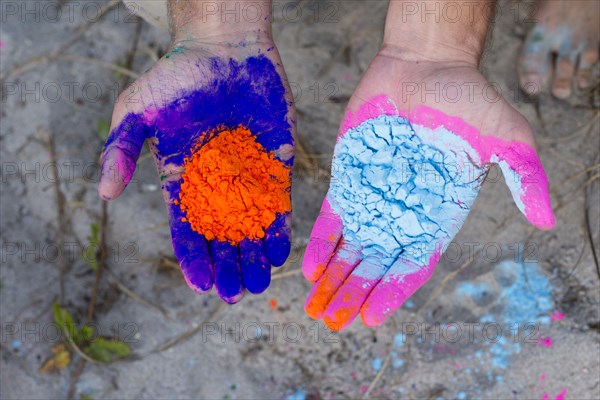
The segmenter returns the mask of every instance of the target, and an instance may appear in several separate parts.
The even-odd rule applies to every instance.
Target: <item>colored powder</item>
[[[380,370],[382,366],[382,359],[380,358],[374,358],[372,362],[372,367],[376,372]]]
[[[394,337],[394,347],[398,348],[403,347],[407,340],[406,336],[403,332],[396,334]]]
[[[509,324],[535,322],[546,325],[550,322],[547,316],[554,306],[552,295],[552,289],[549,280],[541,270],[537,262],[527,261],[521,263],[517,263],[511,260],[505,260],[498,264],[497,268],[502,274],[515,276],[514,283],[509,287],[504,289],[501,296],[505,304],[503,322]]]
[[[300,389],[298,389],[293,393],[287,396],[286,399],[287,400],[305,400],[307,396],[307,393],[304,391]]]
[[[489,323],[500,323],[504,330],[501,336],[486,349],[492,366],[500,370],[507,370],[510,366],[512,357],[522,351],[521,343],[515,341],[510,327],[518,326],[522,327],[532,323],[542,326],[547,326],[550,322],[549,312],[554,308],[550,281],[544,273],[537,262],[529,261],[517,261],[506,259],[497,264],[494,268],[497,281],[501,290],[498,294],[496,302],[490,305],[493,309],[497,309],[499,313],[498,317],[490,314],[484,314],[479,319],[479,323],[483,325]],[[463,282],[456,287],[454,295],[457,299],[466,295],[475,297],[485,291],[493,291],[492,287],[486,284],[475,284],[468,282]],[[548,347],[553,344],[550,338],[540,339],[541,344]],[[487,362],[487,356],[484,360],[482,352],[478,351],[475,355],[482,363]],[[489,334],[493,336],[494,329],[492,327]],[[497,381],[501,376],[496,376]]]
[[[388,266],[400,255],[415,265],[428,265],[432,247],[441,242],[446,242],[457,233],[465,219],[480,187],[483,170],[475,164],[479,161],[479,155],[465,140],[442,127],[432,129],[409,123],[404,117],[381,115],[351,128],[341,137],[336,145],[329,197],[332,208],[343,220],[345,241],[360,246],[364,255],[378,257],[381,264]],[[371,272],[378,274],[378,267]],[[369,276],[369,270],[363,272]]]
[[[564,400],[566,397],[568,391],[569,390],[565,388],[556,396],[555,400]]]
[[[552,347],[553,343],[552,339],[551,337],[547,337],[545,338],[540,338],[539,343],[544,346],[547,347]]]
[[[404,361],[403,359],[398,357],[397,353],[393,352],[392,355],[392,364],[394,368],[400,368],[404,365]]]
[[[277,300],[273,298],[272,297],[269,301],[269,306],[270,304],[271,309],[275,310],[277,308],[278,304]]]
[[[291,210],[290,188],[290,169],[261,146],[247,128],[240,126],[235,129],[224,129],[217,133],[209,133],[210,139],[183,161],[185,169],[180,195],[180,206],[185,216],[182,220],[189,222],[193,230],[205,236],[207,240],[228,241],[233,244],[237,244],[244,238],[255,240],[265,237],[265,229],[275,220],[277,213],[284,213]]]
[[[556,312],[552,314],[550,318],[551,318],[551,321],[560,321],[564,319],[564,314],[560,312]]]
[[[478,302],[482,300],[486,294],[490,292],[490,288],[485,283],[476,284],[469,282],[462,282],[458,287],[459,295],[465,295],[473,299]]]

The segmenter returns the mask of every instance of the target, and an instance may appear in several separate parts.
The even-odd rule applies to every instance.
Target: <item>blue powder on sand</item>
[[[394,336],[394,347],[398,348],[403,347],[407,340],[406,336],[404,333],[400,332]]]
[[[401,368],[404,364],[404,360],[401,358],[400,357],[397,352],[391,352],[392,360],[392,364],[394,368]]]
[[[505,305],[503,317],[505,324],[524,324],[528,322],[534,322],[545,324],[549,321],[548,314],[552,311],[554,304],[552,297],[552,288],[549,280],[541,270],[537,262],[528,262],[516,263],[511,260],[506,260],[496,265],[500,272],[506,275],[512,275],[515,277],[514,282],[511,286],[503,289],[501,297],[505,301]]]
[[[287,400],[305,400],[307,395],[308,394],[304,391],[300,389],[298,389],[292,394],[287,396],[286,399]]]
[[[465,295],[472,298],[476,301],[481,301],[486,294],[490,292],[490,289],[488,285],[483,283],[479,284],[475,284],[470,282],[462,282],[458,287],[458,296]]]
[[[390,266],[401,253],[402,258],[420,266],[428,263],[436,244],[442,242],[447,244],[462,225],[479,190],[483,170],[479,166],[479,155],[465,140],[443,128],[433,130],[409,123],[405,118],[383,115],[364,122],[355,128],[349,129],[336,145],[329,196],[332,207],[343,220],[345,241],[360,247],[365,256],[376,256],[381,265]],[[379,274],[379,270],[373,267],[372,274]],[[369,278],[369,268],[362,272]]]
[[[372,367],[375,371],[379,371],[381,369],[382,365],[382,359],[380,358],[374,358],[372,362]]]
[[[481,316],[479,320],[481,328],[487,324],[495,324],[502,329],[501,336],[497,337],[495,341],[486,340],[487,347],[485,354],[481,351],[475,352],[475,356],[481,364],[489,362],[494,369],[504,371],[510,368],[513,357],[521,352],[530,343],[524,342],[525,338],[515,339],[515,330],[518,326],[522,336],[533,332],[524,328],[529,324],[535,324],[539,326],[547,326],[550,322],[548,315],[554,308],[551,282],[542,270],[538,262],[526,261],[517,261],[506,259],[493,267],[500,291],[497,295],[496,301],[489,306],[493,310],[497,310],[492,314],[488,313]],[[484,284],[475,284],[464,282],[456,287],[454,295],[458,297],[466,295],[476,295],[483,293],[483,289],[494,291],[494,287]],[[494,379],[498,383],[502,383],[502,375],[493,375],[490,370],[488,377],[490,381]],[[495,328],[490,328],[489,335],[493,338],[496,334]]]

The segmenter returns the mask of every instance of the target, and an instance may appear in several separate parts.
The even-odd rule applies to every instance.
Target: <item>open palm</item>
[[[392,56],[384,48],[373,62],[349,103],[338,137],[334,155],[330,188],[312,232],[303,263],[304,277],[315,283],[305,307],[311,318],[322,319],[331,328],[337,330],[348,326],[359,313],[367,326],[380,325],[430,277],[442,253],[460,229],[470,210],[490,163],[499,163],[517,205],[531,223],[542,229],[549,229],[555,224],[548,194],[548,181],[534,149],[533,130],[525,118],[496,94],[475,66],[459,63],[408,62]]]
[[[214,284],[220,297],[228,303],[237,303],[243,296],[245,287],[254,294],[264,291],[270,283],[270,266],[281,266],[289,256],[291,235],[290,173],[294,155],[293,138],[295,116],[285,75],[273,42],[258,40],[254,45],[216,44],[184,43],[176,46],[150,70],[121,95],[114,109],[111,131],[102,154],[102,176],[99,187],[99,195],[108,201],[118,197],[132,178],[140,151],[146,139],[154,155],[169,216],[174,251],[188,285],[197,292],[206,293]],[[201,163],[208,159],[205,150],[220,151],[217,140],[237,142],[236,131],[245,133],[255,159],[276,164],[285,176],[271,176],[268,171],[250,170],[240,163],[238,151],[224,151],[217,156],[218,162],[212,166],[203,165],[196,176],[186,169],[194,158]],[[262,178],[281,192],[275,194],[283,199],[277,211],[257,209],[261,193],[239,192],[248,187],[248,181]],[[260,212],[264,226],[237,227],[226,210],[241,220],[253,222],[251,214]],[[185,203],[186,184],[188,189],[208,191],[201,205],[194,196]],[[210,217],[210,221],[221,219],[221,233],[203,229],[201,222]],[[215,202],[230,199],[218,216],[214,213]],[[232,176],[231,165],[235,170]]]

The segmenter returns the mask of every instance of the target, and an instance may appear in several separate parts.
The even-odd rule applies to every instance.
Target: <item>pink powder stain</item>
[[[343,80],[346,81],[352,81],[354,78],[352,74],[348,73],[347,73],[343,75]]]
[[[554,312],[551,316],[551,321],[559,321],[563,320],[565,316],[563,313],[559,312]]]
[[[565,388],[556,396],[555,400],[564,400],[566,397],[568,391],[569,390]]]
[[[329,200],[325,197],[319,216],[316,221],[311,234],[309,242],[305,251],[302,268],[305,278],[311,282],[315,282],[320,278],[324,271],[331,255],[342,234],[343,227],[341,218],[332,210]]]
[[[454,365],[454,369],[456,370],[460,370],[464,367],[461,364],[457,363]]]
[[[159,110],[154,107],[148,107],[148,108],[144,110],[144,115],[143,113],[144,120],[147,124],[151,125],[158,115],[158,111]]]
[[[3,41],[0,41],[0,50],[4,48],[4,46],[5,46]]]
[[[555,400],[565,400],[568,390],[569,389],[565,388],[555,397]],[[550,394],[548,393],[544,393],[542,400],[549,400],[550,398]]]
[[[339,136],[338,139],[347,131],[357,127],[362,123],[370,119],[376,118],[382,115],[388,115],[392,116],[396,115],[400,115],[395,103],[385,95],[380,95],[362,104],[356,112],[347,112],[346,118]]]
[[[385,95],[375,97],[361,105],[356,112],[348,112],[338,139],[348,130],[356,127],[368,119],[376,118],[382,115],[399,116],[408,119],[411,123],[421,125],[433,130],[442,127],[454,133],[468,142],[479,154],[483,163],[488,163],[492,161],[505,162],[513,173],[513,176],[504,176],[508,185],[510,179],[515,179],[517,175],[521,181],[512,185],[520,185],[519,198],[515,198],[515,203],[524,205],[522,211],[530,222],[541,229],[550,229],[555,226],[556,222],[549,199],[548,179],[534,148],[521,142],[508,141],[492,136],[483,137],[478,130],[460,118],[448,116],[440,111],[424,106],[417,106],[411,111],[406,110],[400,111],[394,102]]]
[[[362,385],[360,388],[360,390],[361,394],[365,394],[368,389],[369,388],[365,385]]]
[[[552,339],[551,337],[547,337],[545,338],[540,338],[539,343],[544,346],[549,348],[552,347],[553,343]]]
[[[409,270],[415,270],[419,271],[407,275],[400,272],[396,274],[395,269],[396,265],[393,265],[376,287],[372,291],[367,300],[361,309],[361,318],[364,324],[371,327],[381,325],[388,318],[430,278],[441,256],[442,243],[438,243],[428,265],[422,268],[409,268]],[[397,264],[397,267],[401,270],[404,266]],[[405,260],[408,265],[413,264]]]

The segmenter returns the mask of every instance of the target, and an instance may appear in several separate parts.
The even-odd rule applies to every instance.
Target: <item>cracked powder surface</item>
[[[485,169],[481,167],[479,155],[464,139],[441,127],[434,130],[410,123],[402,117],[383,115],[365,121],[355,128],[349,129],[339,140],[335,149],[329,197],[333,210],[342,218],[344,240],[359,247],[364,256],[376,256],[386,265],[391,265],[399,255],[418,265],[426,265],[437,245],[441,243],[446,246],[462,225],[478,192]]]

